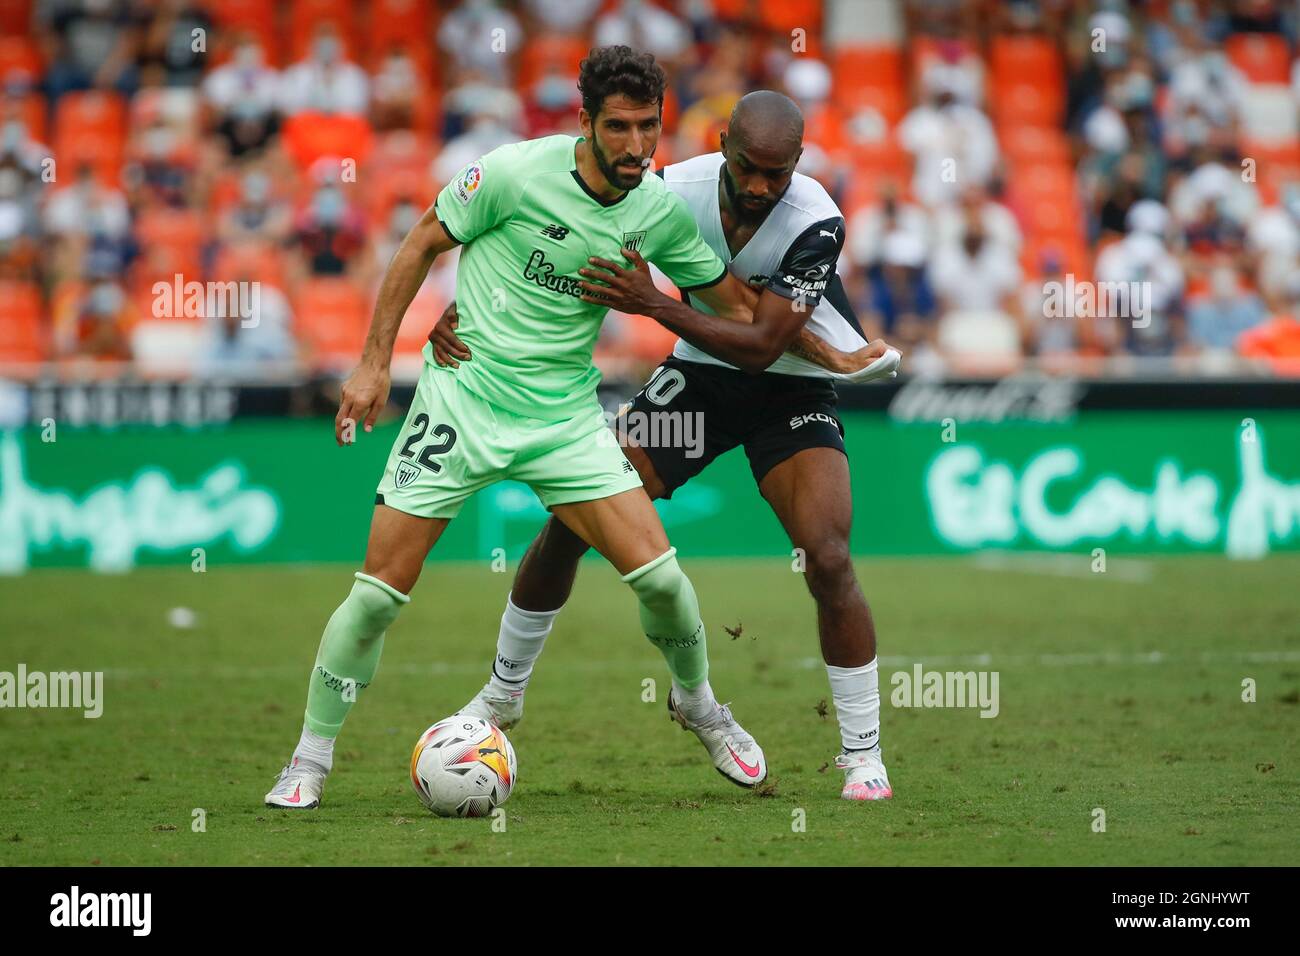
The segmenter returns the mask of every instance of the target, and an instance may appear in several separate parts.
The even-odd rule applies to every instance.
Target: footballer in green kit
[[[579,273],[593,257],[612,257],[621,249],[634,250],[715,312],[710,322],[751,322],[754,297],[703,240],[684,202],[647,171],[660,134],[665,75],[651,56],[618,46],[591,51],[580,72],[582,137],[554,136],[497,148],[458,173],[403,241],[384,275],[359,366],[343,386],[335,433],[340,446],[350,441],[357,422],[369,431],[389,396],[391,351],[402,317],[437,256],[462,245],[457,271],[458,334],[475,358],[452,369],[436,365],[430,345],[411,408],[379,484],[363,570],[325,627],[309,682],[305,720],[299,744],[264,802],[271,807],[309,809],[319,805],[336,738],[352,705],[376,675],[385,633],[406,603],[432,546],[469,496],[496,481],[511,479],[527,483],[553,515],[612,563],[638,598],[642,630],[663,655],[672,678],[669,707],[676,719],[700,738],[719,772],[739,785],[753,787],[767,776],[763,751],[709,688],[705,635],[697,600],[636,471],[609,433],[594,391],[600,378],[591,356],[607,306],[592,301]],[[549,629],[549,616],[539,615],[536,627]]]

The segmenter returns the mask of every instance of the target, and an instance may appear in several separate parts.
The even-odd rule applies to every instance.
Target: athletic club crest
[[[400,489],[408,485],[416,479],[420,474],[420,469],[416,466],[406,461],[398,462],[395,474],[395,487]]]
[[[625,232],[623,235],[621,247],[639,253],[646,238],[646,230],[641,231]]]

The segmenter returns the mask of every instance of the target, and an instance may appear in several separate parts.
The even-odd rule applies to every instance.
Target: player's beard
[[[610,162],[605,155],[593,133],[591,145],[593,156],[601,173],[611,185],[620,190],[629,191],[640,185],[645,171],[643,167],[635,176],[622,173],[616,166],[616,162],[627,162],[634,163],[640,168],[641,159],[625,154],[616,158],[615,162]]]
[[[739,192],[729,170],[723,165],[723,184],[730,206],[738,219],[747,224],[759,223],[765,219],[775,206],[780,197],[771,197],[756,201],[754,197]]]

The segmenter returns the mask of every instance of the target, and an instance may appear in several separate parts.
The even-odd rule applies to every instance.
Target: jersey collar
[[[611,207],[621,202],[629,195],[631,191],[624,191],[616,199],[606,199],[594,192],[584,180],[577,168],[576,151],[577,145],[586,138],[579,135],[575,141],[573,155],[571,159],[571,173],[575,181],[586,195],[603,207]]]

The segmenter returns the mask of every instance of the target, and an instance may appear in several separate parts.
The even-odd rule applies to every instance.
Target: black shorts
[[[632,401],[616,425],[628,441],[643,448],[664,485],[666,498],[722,454],[743,445],[756,483],[761,481],[773,467],[806,448],[829,447],[846,454],[843,427],[836,413],[837,395],[828,379],[770,373],[752,374],[720,366],[668,357]],[[680,413],[667,416],[653,413]]]

